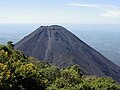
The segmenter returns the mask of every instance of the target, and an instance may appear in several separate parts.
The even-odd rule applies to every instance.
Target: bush
[[[61,70],[57,67],[44,62],[39,61],[34,58],[30,57],[26,57],[23,52],[16,50],[15,51],[11,42],[9,42],[8,45],[0,45],[0,90],[120,90],[120,85],[116,83],[113,79],[109,78],[98,77],[94,76],[86,76],[82,74],[82,71],[78,65],[73,65]]]

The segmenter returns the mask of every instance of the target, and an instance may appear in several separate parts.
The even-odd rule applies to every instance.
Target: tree
[[[59,69],[57,66],[51,65],[47,63],[40,61],[39,61],[34,58],[30,57],[30,58],[25,56],[23,52],[16,50],[13,47],[12,42],[9,42],[8,45],[0,45],[0,90],[120,90],[120,85],[116,83],[113,79],[109,78],[98,77],[94,76],[84,75],[81,73],[82,71],[78,65],[73,65],[63,69]]]
[[[8,41],[7,44],[8,47],[12,49],[14,48],[14,45],[12,41]]]

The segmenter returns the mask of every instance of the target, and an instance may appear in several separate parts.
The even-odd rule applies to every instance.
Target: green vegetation
[[[97,77],[93,76],[89,76],[83,75],[78,65],[73,65],[69,67],[62,69],[60,69],[57,67],[41,61],[36,60],[36,59],[31,57],[27,57],[20,51],[14,49],[14,46],[12,42],[8,42],[6,46],[4,45],[0,45],[0,90],[120,90],[120,85],[110,78]]]

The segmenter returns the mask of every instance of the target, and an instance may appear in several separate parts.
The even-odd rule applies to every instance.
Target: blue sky
[[[0,22],[1,24],[8,23],[15,23],[22,24],[26,23],[37,24],[41,23],[56,24],[120,24],[120,0],[0,0]]]

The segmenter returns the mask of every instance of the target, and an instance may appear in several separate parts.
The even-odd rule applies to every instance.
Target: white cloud
[[[105,13],[104,13],[100,15],[104,17],[108,17],[119,18],[120,16],[120,10],[116,10],[112,11],[108,11]]]
[[[72,3],[68,4],[64,4],[68,6],[78,7],[82,7],[95,8],[99,9],[104,11],[104,13],[101,13],[100,16],[105,17],[111,17],[116,18],[120,18],[120,7],[112,5],[100,4],[85,4],[75,3]]]
[[[65,5],[77,7],[86,7],[90,8],[88,7],[92,8],[96,8],[104,10],[107,10],[99,5],[93,4],[82,4],[72,3],[70,4],[65,4]]]

